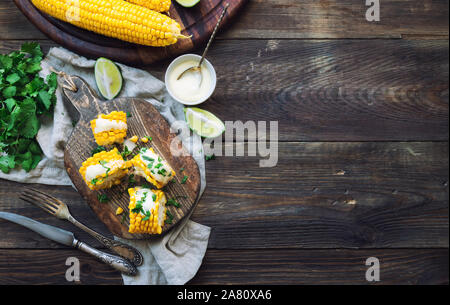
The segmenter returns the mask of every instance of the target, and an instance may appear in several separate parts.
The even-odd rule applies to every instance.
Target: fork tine
[[[57,213],[56,212],[57,210],[48,205],[43,203],[35,198],[29,196],[23,193],[18,197],[21,199],[36,206],[53,215]]]
[[[33,204],[45,205],[47,207],[53,209],[51,210],[56,210],[59,208],[54,203],[50,202],[44,198],[43,198],[38,195],[33,193],[23,192],[22,195],[27,197]]]
[[[61,202],[57,199],[56,198],[35,189],[27,188],[22,192],[25,193],[26,193],[33,197],[34,196],[39,197],[47,203],[49,203],[58,208],[61,206]]]

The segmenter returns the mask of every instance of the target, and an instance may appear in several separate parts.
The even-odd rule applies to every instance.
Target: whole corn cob
[[[140,6],[159,12],[165,12],[169,11],[171,4],[171,0],[125,0],[128,2],[133,3]]]
[[[97,190],[109,188],[114,185],[120,184],[120,180],[128,173],[128,169],[129,163],[124,161],[116,147],[112,150],[107,152],[105,151],[100,152],[89,158],[83,163],[79,171],[88,187],[92,190]]]
[[[62,0],[31,0],[34,5],[40,10],[56,18],[84,29],[89,30],[107,36],[138,44],[157,47],[170,45],[176,43],[179,38],[186,38],[186,36],[180,34],[180,26],[176,21],[165,15],[151,10],[147,8],[121,0],[74,0],[70,1]]]
[[[91,120],[91,127],[95,140],[98,145],[107,145],[115,143],[123,143],[125,137],[127,132],[127,122],[126,113],[121,111],[114,111],[106,115],[102,114],[98,115],[97,119]]]
[[[165,219],[166,219],[166,209],[165,205],[167,200],[163,191],[157,190],[153,190],[137,187],[128,189],[128,192],[130,196],[129,210],[130,216],[130,220],[129,233],[140,233],[161,234]]]

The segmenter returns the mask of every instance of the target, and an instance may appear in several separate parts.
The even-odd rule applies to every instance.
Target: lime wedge
[[[193,107],[184,109],[186,122],[188,123],[190,128],[202,137],[210,138],[214,138],[220,135],[224,132],[225,128],[224,124],[221,120],[211,113],[207,111],[197,108]]]
[[[116,97],[120,92],[122,88],[123,79],[121,73],[119,69],[111,60],[104,58],[100,58],[96,61],[95,68],[95,77],[97,86],[102,96],[106,99],[110,100]]]
[[[200,0],[176,0],[177,4],[178,3],[184,7],[191,7],[195,6],[199,1],[200,3]]]

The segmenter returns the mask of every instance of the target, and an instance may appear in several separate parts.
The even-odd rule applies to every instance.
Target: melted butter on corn
[[[119,130],[127,129],[127,124],[121,121],[98,118],[96,121],[96,126],[94,132],[94,133],[98,133],[106,131],[109,131],[114,129]]]
[[[79,171],[88,187],[92,190],[97,190],[109,188],[114,185],[120,184],[121,180],[128,172],[129,162],[125,162],[116,147],[112,151],[103,151],[95,154],[82,163],[82,165]]]
[[[107,162],[104,164],[97,164],[88,166],[86,170],[86,176],[85,174],[86,179],[90,181],[91,180],[97,178],[97,177],[106,175],[107,172],[123,167],[125,163],[123,160],[112,160],[114,161]]]
[[[127,122],[126,113],[121,111],[114,111],[108,114],[101,114],[95,119],[90,122],[94,137],[98,145],[108,145],[116,143],[122,144],[126,136],[127,130]]]

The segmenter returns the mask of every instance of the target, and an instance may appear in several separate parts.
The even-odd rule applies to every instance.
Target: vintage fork
[[[23,200],[32,204],[55,216],[60,219],[68,220],[76,226],[88,233],[95,238],[105,246],[116,253],[132,262],[134,265],[139,266],[143,264],[143,258],[140,252],[134,248],[123,243],[108,238],[98,233],[79,222],[71,215],[66,204],[55,198],[38,190],[29,188],[25,188],[19,197]]]

